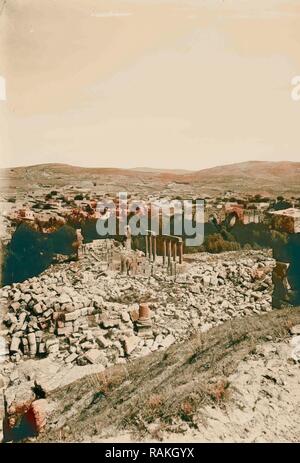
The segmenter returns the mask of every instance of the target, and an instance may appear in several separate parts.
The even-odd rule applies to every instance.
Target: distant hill
[[[264,194],[277,194],[288,193],[300,197],[300,162],[294,162],[284,161],[280,162],[250,161],[248,162],[238,163],[210,168],[197,171],[190,171],[171,169],[155,169],[144,167],[131,169],[83,167],[60,164],[45,164],[5,169],[1,169],[0,174],[1,180],[5,179],[12,186],[23,186],[37,184],[42,185],[47,184],[51,185],[80,184],[80,182],[93,181],[100,185],[111,184],[121,185],[140,184],[146,189],[161,190],[173,182],[188,185],[196,189],[197,193],[202,191],[213,193],[231,190],[238,192],[244,192]]]
[[[129,169],[106,168],[83,167],[57,163],[50,163],[48,164],[42,164],[27,166],[18,167],[6,169],[2,169],[2,172],[7,174],[10,177],[19,177],[23,175],[28,176],[35,176],[39,175],[48,176],[46,175],[52,176],[61,175],[65,176],[69,176],[104,175],[108,175],[112,174],[117,175],[127,175],[125,176],[136,175]]]
[[[248,162],[238,163],[200,170],[192,174],[185,176],[192,184],[200,184],[204,187],[210,187],[217,186],[222,190],[227,189],[239,192],[243,192],[247,191],[252,193],[275,194],[287,193],[300,196],[300,162],[294,162],[284,161],[278,162],[256,161],[250,161]]]
[[[192,174],[194,172],[190,170],[180,169],[161,169],[157,168],[139,167],[138,167],[130,169],[133,171],[143,172],[150,173],[164,173],[178,175]]]
[[[282,162],[252,161],[247,161],[249,162],[238,163],[215,167],[198,171],[194,173],[194,178],[229,177],[257,178],[276,179],[284,179],[296,177],[300,179],[300,162],[280,161]]]

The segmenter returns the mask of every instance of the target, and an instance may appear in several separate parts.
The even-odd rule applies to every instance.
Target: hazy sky
[[[6,0],[0,19],[0,74],[6,78],[6,101],[0,101],[0,143],[2,166],[11,166],[62,161],[73,165],[129,167],[143,166],[169,168],[199,169],[216,165],[253,159],[272,160],[300,160],[300,103],[291,99],[291,79],[300,73],[300,0]]]

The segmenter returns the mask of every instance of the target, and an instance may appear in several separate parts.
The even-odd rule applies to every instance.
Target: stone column
[[[154,234],[153,239],[153,262],[155,262],[156,258],[156,237]]]
[[[177,241],[174,241],[173,244],[173,258],[174,262],[176,262],[177,256]]]
[[[127,250],[131,250],[132,249],[132,245],[131,232],[130,226],[126,226],[125,233],[125,247]]]
[[[149,305],[146,303],[141,303],[139,306],[139,319],[149,319],[150,317],[150,312]]]
[[[77,229],[76,232],[76,243],[75,245],[77,257],[78,260],[82,255],[82,249],[83,237],[81,231],[81,229]]]
[[[148,235],[145,235],[145,249],[146,257],[148,257],[149,248],[148,239]]]
[[[36,336],[34,332],[28,334],[28,339],[29,347],[30,357],[33,358],[36,356],[37,349],[36,340]]]
[[[182,264],[183,260],[183,243],[181,240],[179,243],[179,264]]]
[[[126,260],[124,255],[122,255],[121,258],[121,273],[125,273],[126,271]]]
[[[166,253],[167,249],[166,240],[167,239],[163,238],[163,264],[165,267],[166,261]]]
[[[153,250],[152,241],[152,236],[150,233],[149,238],[149,259],[151,263]]]
[[[176,265],[177,265],[175,260],[172,264],[172,276],[175,276],[176,278]]]
[[[167,249],[168,263],[168,267],[170,267],[171,263],[172,248],[172,244],[171,240],[168,240],[167,245]]]

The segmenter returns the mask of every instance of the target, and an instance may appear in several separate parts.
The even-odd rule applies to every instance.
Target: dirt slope
[[[300,322],[300,309],[285,309],[258,316],[231,321],[200,335],[196,333],[188,342],[174,345],[165,352],[158,352],[134,362],[126,367],[119,365],[105,373],[88,376],[51,393],[47,399],[52,410],[45,432],[39,436],[38,441],[89,441],[110,439],[113,435],[117,441],[126,435],[128,439],[164,439],[169,441],[175,439],[188,440],[225,441],[262,440],[269,435],[269,440],[300,440],[299,405],[299,366],[289,359],[289,329]],[[271,423],[279,412],[285,414],[279,423]],[[243,435],[239,426],[244,419]]]

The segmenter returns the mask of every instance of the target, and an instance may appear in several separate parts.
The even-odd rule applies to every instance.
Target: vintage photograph
[[[0,0],[0,240],[0,443],[107,443],[111,458],[140,459],[129,444],[222,443],[300,443],[300,0]],[[128,443],[126,454],[109,444]],[[188,449],[182,450],[182,459],[189,459]]]

